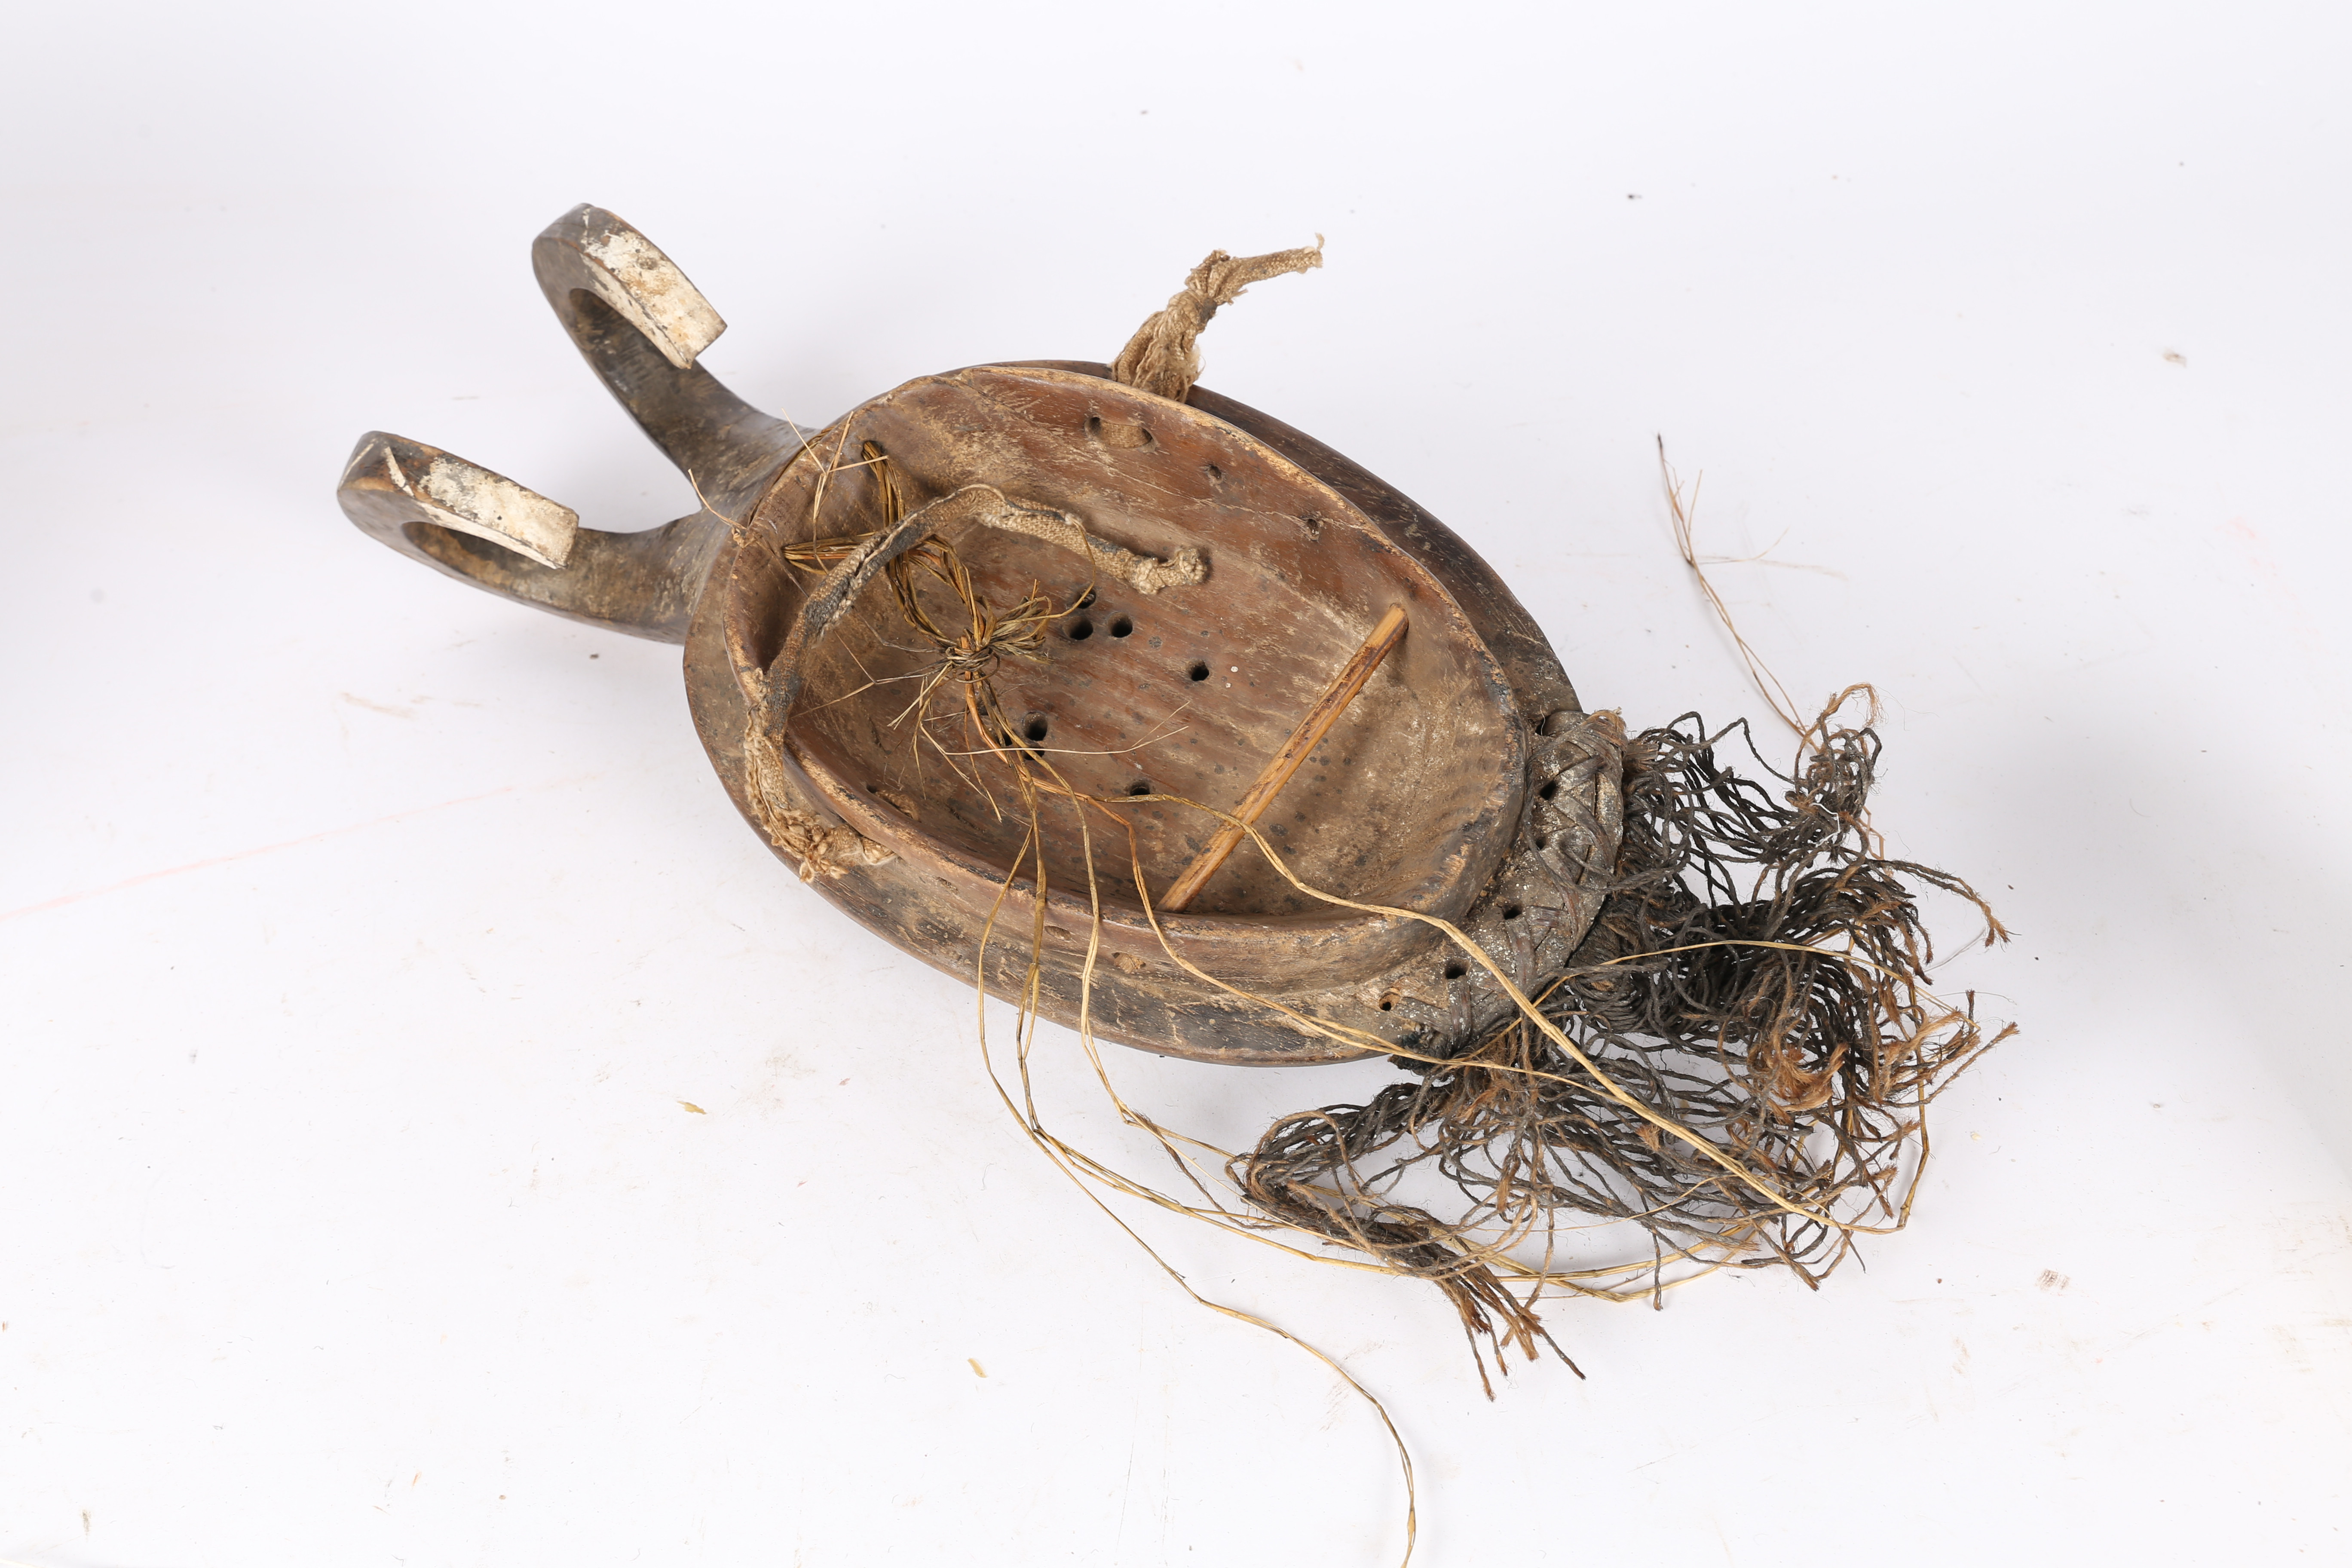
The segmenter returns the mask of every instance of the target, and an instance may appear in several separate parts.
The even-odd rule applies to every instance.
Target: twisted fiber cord
[[[1182,402],[1202,372],[1196,344],[1199,335],[1219,309],[1238,298],[1249,284],[1323,266],[1321,236],[1314,246],[1249,258],[1234,258],[1221,250],[1213,251],[1190,272],[1183,288],[1141,325],[1113,363],[1113,376],[1119,383],[1176,401]]]
[[[1811,730],[1795,775],[1763,765],[1744,721],[1711,735],[1695,714],[1637,736],[1625,746],[1625,832],[1609,898],[1592,932],[1537,1005],[1607,1078],[1682,1131],[1663,1133],[1522,1016],[1469,1041],[1420,1043],[1419,1079],[1387,1087],[1365,1104],[1331,1106],[1283,1118],[1228,1173],[1261,1212],[1437,1285],[1454,1303],[1473,1341],[1536,1352],[1535,1289],[1514,1300],[1506,1276],[1559,1285],[1562,1277],[1513,1264],[1505,1249],[1536,1239],[1549,1244],[1570,1215],[1629,1221],[1651,1233],[1660,1277],[1668,1259],[1748,1268],[1786,1266],[1812,1286],[1850,1252],[1856,1232],[1897,1229],[1907,1216],[1908,1194],[1895,1194],[1906,1154],[1925,1149],[1924,1106],[1990,1043],[1973,1018],[1937,1002],[1926,986],[1932,953],[1913,883],[1961,896],[1986,915],[1989,944],[2008,935],[1966,882],[1927,867],[1880,858],[1864,814],[1880,747],[1872,729],[1838,726],[1835,703]],[[1443,1217],[1390,1197],[1407,1172],[1426,1164],[1461,1194],[1461,1207]],[[1715,748],[1736,731],[1776,790],[1718,763]],[[1726,1158],[1758,1179],[1727,1180]]]

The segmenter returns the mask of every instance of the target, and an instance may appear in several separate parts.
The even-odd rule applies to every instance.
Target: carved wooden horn
[[[433,447],[382,431],[362,436],[339,482],[338,501],[355,525],[397,551],[478,586],[572,619],[658,640],[684,643],[698,595],[730,519],[744,518],[801,441],[795,428],[745,404],[696,362],[726,325],[681,270],[641,233],[605,209],[583,204],[550,225],[532,245],[533,269],[552,309],[599,379],[696,488],[703,508],[661,527],[624,534],[583,528],[575,511],[493,471]]]

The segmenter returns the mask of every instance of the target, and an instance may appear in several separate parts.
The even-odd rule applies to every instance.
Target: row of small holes
[[[1090,618],[1081,616],[1066,626],[1066,634],[1071,640],[1086,640],[1093,635],[1096,626]],[[1109,623],[1108,629],[1111,637],[1124,639],[1133,635],[1135,627],[1130,617],[1121,614]],[[1043,742],[1048,733],[1048,721],[1042,717],[1031,720],[1024,732],[1032,743]],[[1210,669],[1205,662],[1196,662],[1188,668],[1188,678],[1194,682],[1205,682],[1210,677]],[[1148,781],[1139,781],[1128,788],[1128,795],[1139,796],[1155,793]],[[1096,595],[1090,589],[1077,603],[1076,608],[1082,610],[1095,604]]]
[[[1555,798],[1559,785],[1558,778],[1544,782],[1536,792],[1539,799],[1549,802]],[[1533,846],[1538,851],[1545,849],[1549,844],[1549,836],[1539,833],[1534,837]],[[1517,918],[1517,910],[1514,909],[1505,913],[1506,920]]]
[[[1467,963],[1458,959],[1446,963],[1443,972],[1444,979],[1450,982],[1464,978],[1467,973]],[[1503,921],[1514,921],[1521,918],[1525,912],[1521,905],[1512,904],[1506,906],[1501,912]],[[1378,1005],[1380,1010],[1385,1013],[1394,1011],[1397,998],[1391,994],[1381,999]]]
[[[1084,640],[1091,637],[1095,628],[1091,619],[1081,616],[1066,627],[1066,636],[1073,640]],[[1134,626],[1129,617],[1122,616],[1113,619],[1108,627],[1109,635],[1116,638],[1125,638],[1132,635]]]

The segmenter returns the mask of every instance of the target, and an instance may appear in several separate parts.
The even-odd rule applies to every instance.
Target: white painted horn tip
[[[654,344],[675,368],[689,369],[704,351],[724,332],[727,324],[703,295],[665,253],[638,230],[609,211],[585,204],[574,213],[580,226],[576,244],[588,265],[588,282],[593,292]]]
[[[421,520],[492,542],[552,569],[567,563],[580,531],[577,512],[491,470],[427,445],[381,432],[364,438],[345,475],[345,482],[388,488],[408,500]]]

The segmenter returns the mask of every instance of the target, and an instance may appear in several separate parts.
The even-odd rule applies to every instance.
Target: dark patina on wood
[[[667,258],[613,215],[583,205],[540,236],[533,262],[549,301],[599,378],[696,486],[706,508],[659,529],[623,535],[580,528],[568,510],[448,454],[379,432],[362,438],[339,490],[352,521],[395,549],[482,587],[579,620],[685,645],[688,698],[712,763],[738,807],[825,899],[909,953],[1003,995],[1028,969],[1026,922],[980,945],[1023,831],[952,770],[919,757],[901,714],[919,655],[895,645],[887,593],[874,584],[819,637],[792,637],[818,579],[784,559],[788,546],[882,528],[877,474],[839,460],[873,444],[910,508],[982,484],[1019,505],[1069,513],[1095,539],[1156,560],[1198,551],[1205,580],[1140,593],[1052,540],[975,527],[952,541],[988,595],[1010,601],[1038,582],[1067,602],[1091,581],[1094,599],[1056,621],[1041,662],[1006,661],[995,677],[999,697],[1077,789],[1104,796],[1173,794],[1231,810],[1386,611],[1402,608],[1411,626],[1274,801],[1258,826],[1308,884],[1454,921],[1528,982],[1560,966],[1591,921],[1620,825],[1610,719],[1585,716],[1549,643],[1494,572],[1446,526],[1350,461],[1280,422],[1197,386],[1181,402],[1120,384],[1104,363],[1031,361],[919,377],[814,432],[751,409],[694,362],[723,325]],[[1401,1047],[1440,1052],[1508,1013],[1509,998],[1423,923],[1336,908],[1300,892],[1246,846],[1161,926],[1187,961],[1232,985]],[[1096,854],[1103,906],[1090,1019],[1103,1037],[1165,1054],[1242,1064],[1334,1060],[1362,1054],[1180,970],[1143,918],[1121,843]],[[1091,922],[1084,860],[1073,832],[1047,841],[1042,1013],[1075,1024]],[[1164,802],[1130,806],[1148,886],[1163,889],[1219,831],[1216,818]],[[855,853],[798,853],[819,840]]]

